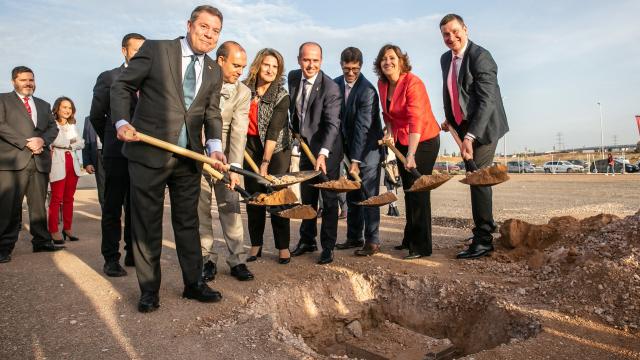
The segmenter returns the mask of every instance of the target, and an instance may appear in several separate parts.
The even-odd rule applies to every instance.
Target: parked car
[[[549,161],[544,164],[543,167],[545,173],[562,173],[581,172],[585,169],[581,166],[575,165],[567,161]]]
[[[586,161],[574,159],[569,159],[571,160],[566,160],[569,162],[575,165],[577,165],[582,166],[585,170],[588,166],[588,163]]]
[[[460,171],[461,169],[459,166],[453,163],[449,162],[436,162],[434,165],[433,170],[442,171],[454,172],[455,171]]]
[[[640,166],[631,164],[628,160],[619,159],[615,159],[614,164],[614,172],[618,173],[622,173],[623,164],[625,168],[625,172],[630,173],[640,172]],[[595,173],[597,168],[597,173],[606,173],[607,169],[608,161],[607,159],[600,159],[595,161],[595,167],[593,162],[590,167],[590,172]]]
[[[464,161],[461,161],[455,164],[460,168],[460,170],[464,171],[466,168]]]
[[[534,167],[530,162],[521,160],[522,161],[511,161],[507,162],[507,171],[510,173],[532,173],[536,172]]]

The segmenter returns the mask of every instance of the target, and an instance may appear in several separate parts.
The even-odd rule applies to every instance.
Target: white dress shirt
[[[30,107],[31,111],[31,117],[33,124],[34,122],[34,127],[37,126],[37,111],[35,103],[32,96],[26,96],[28,99],[28,103]],[[19,98],[23,105],[24,107],[24,100],[23,100],[25,96],[20,94],[16,91],[14,91]]]

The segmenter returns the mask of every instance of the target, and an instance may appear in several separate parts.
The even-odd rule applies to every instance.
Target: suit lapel
[[[344,101],[344,97],[346,88],[343,75],[342,75],[337,83],[338,87],[339,85],[340,92],[343,96],[343,100],[341,106],[341,113],[345,115],[346,117],[346,101]]]
[[[319,71],[317,76],[313,85],[310,91],[309,98],[307,102],[307,105],[305,115],[305,119],[307,119],[307,117],[316,98],[322,83],[323,79],[323,75],[322,71]]]
[[[173,78],[176,89],[179,99],[184,107],[186,108],[186,105],[184,101],[184,96],[182,84],[182,52],[180,42],[180,37],[179,39],[174,40],[173,44],[167,48],[168,64],[169,62],[170,71]]]
[[[34,98],[34,102],[37,110],[37,124],[36,128],[42,129],[46,129],[47,125],[49,121],[49,114],[47,114],[47,108]]]
[[[359,75],[359,76],[350,91],[349,96],[345,101],[347,110],[348,111],[353,108],[353,103],[355,100],[356,95],[362,82],[361,79],[363,75]],[[344,85],[344,80],[343,82],[343,87]],[[344,90],[343,93],[344,95]]]
[[[35,128],[33,125],[33,121],[31,117],[27,111],[23,101],[20,98],[14,91],[12,97],[14,104],[18,109],[20,113],[25,119],[25,120],[29,122],[31,126]],[[39,114],[40,114],[40,110],[36,109],[38,113]],[[36,103],[35,99],[34,98],[34,103]]]
[[[205,54],[202,66],[202,78],[201,85],[199,90],[196,94],[196,96],[193,101],[195,104],[202,97],[207,95],[203,94],[206,93],[206,88],[212,80],[212,71],[213,73],[212,61],[208,55]]]

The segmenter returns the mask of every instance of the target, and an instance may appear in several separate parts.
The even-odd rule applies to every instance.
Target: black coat
[[[377,142],[383,137],[382,124],[380,116],[380,111],[379,98],[375,87],[361,74],[355,82],[347,100],[342,102],[340,117],[341,121],[341,130],[344,141],[344,146],[345,152],[350,160],[364,161],[367,154],[372,151],[380,151],[381,149]],[[342,94],[345,94],[345,87],[344,76],[340,76],[334,80],[338,85]]]
[[[465,116],[466,124],[464,122],[462,127],[457,127],[451,106],[451,102],[447,84],[447,80],[452,60],[452,52],[448,51],[441,56],[441,65],[443,77],[443,96],[445,115],[447,120],[458,132],[462,138],[468,132],[474,135],[478,143],[483,144],[494,143],[506,133],[509,129],[497,78],[497,66],[489,51],[469,41],[463,57],[458,78],[459,102]]]

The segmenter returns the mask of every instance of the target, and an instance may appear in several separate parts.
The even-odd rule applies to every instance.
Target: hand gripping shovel
[[[436,173],[432,175],[423,175],[418,172],[416,168],[412,168],[411,171],[412,175],[417,179],[412,185],[410,189],[406,190],[406,192],[423,192],[435,189],[449,180],[454,176],[448,174]],[[393,151],[396,157],[402,164],[406,164],[407,160],[404,156],[391,142],[380,140],[379,143],[386,146]]]
[[[387,192],[383,194],[373,196],[369,196],[369,195],[366,189],[362,184],[362,180],[357,173],[353,172],[348,173],[360,184],[360,189],[365,199],[366,200],[361,201],[356,204],[360,206],[375,207],[380,207],[391,203],[398,200],[395,194],[391,192]],[[343,163],[348,170],[349,168],[346,157],[344,160],[343,158]]]
[[[463,159],[465,165],[466,175],[464,179],[460,180],[461,183],[474,186],[490,186],[499,184],[510,179],[508,175],[506,166],[500,164],[479,169],[473,159]],[[462,141],[457,132],[449,123],[448,125],[449,131],[454,139],[454,140],[462,151]]]
[[[321,183],[313,184],[312,186],[322,190],[340,193],[345,192],[356,190],[360,188],[360,183],[350,180],[349,181],[346,177],[342,177],[338,180],[329,180],[325,174],[320,174]],[[308,146],[300,136],[298,133],[293,135],[299,140],[300,146],[307,157],[311,163],[315,167],[316,165],[316,159]]]
[[[279,189],[283,188],[302,182],[306,181],[315,177],[321,174],[321,171],[298,171],[300,172],[287,173],[279,175],[268,175],[263,178],[270,182],[270,187],[274,189]],[[251,168],[256,174],[261,173],[257,165],[250,156],[245,149],[244,158]]]

